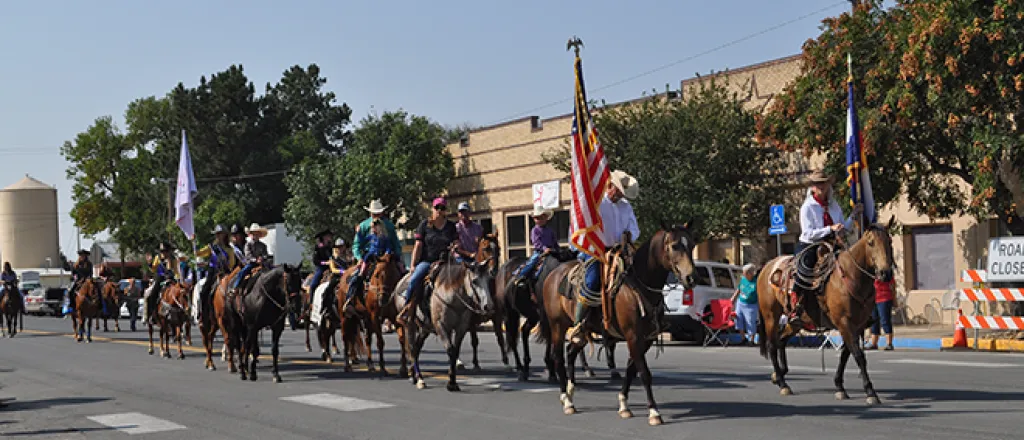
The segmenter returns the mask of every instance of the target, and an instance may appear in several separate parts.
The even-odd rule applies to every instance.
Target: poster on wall
[[[559,206],[560,197],[559,193],[560,189],[560,181],[556,180],[547,182],[533,184],[533,206],[545,209],[557,209]]]

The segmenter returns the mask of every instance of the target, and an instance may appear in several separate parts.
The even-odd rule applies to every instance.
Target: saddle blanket
[[[325,294],[330,283],[324,282],[319,285],[315,289],[311,306],[310,319],[312,322],[318,326],[321,324],[323,313],[326,308],[324,304]]]

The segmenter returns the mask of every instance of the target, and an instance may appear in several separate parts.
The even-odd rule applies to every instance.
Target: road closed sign
[[[990,239],[989,243],[987,276],[988,282],[1024,281],[1024,237],[999,237]]]

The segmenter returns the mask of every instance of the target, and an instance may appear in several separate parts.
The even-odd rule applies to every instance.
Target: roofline
[[[723,74],[738,74],[754,70],[788,62],[802,58],[802,54],[797,54],[784,57],[744,66],[734,69],[728,69],[718,72],[711,73],[713,77]],[[467,134],[472,134],[506,126],[529,121],[536,117],[531,115],[476,128],[468,131]],[[667,93],[659,93],[654,95],[644,96],[638,98],[612,103],[606,106],[613,107],[640,102],[665,95]],[[566,118],[574,114],[570,112],[546,118],[540,119],[541,123]],[[693,83],[700,80],[701,76],[695,76],[681,81],[681,86]],[[448,145],[458,144],[458,142],[448,143]]]

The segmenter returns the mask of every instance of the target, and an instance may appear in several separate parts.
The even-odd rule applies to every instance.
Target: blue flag
[[[851,205],[863,204],[864,208],[862,218],[857,221],[863,226],[877,222],[877,214],[871,186],[870,176],[867,158],[863,148],[863,140],[856,112],[854,101],[854,90],[851,59],[848,54],[848,64],[851,72],[848,79],[848,112],[846,136],[846,162],[848,174],[847,181],[850,188],[851,200]]]

